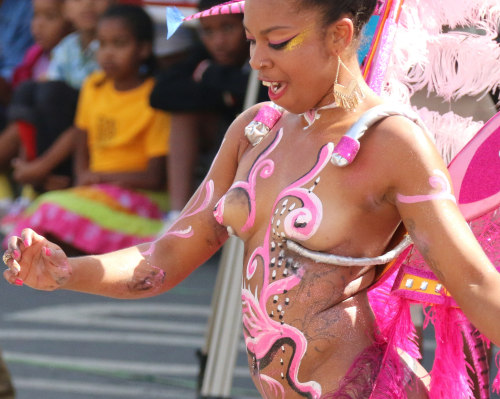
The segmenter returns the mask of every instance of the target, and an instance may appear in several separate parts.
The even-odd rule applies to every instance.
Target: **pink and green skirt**
[[[101,184],[48,192],[41,195],[17,218],[9,235],[20,235],[23,229],[28,227],[43,235],[49,234],[63,242],[87,253],[98,254],[116,250],[152,240],[162,229],[162,216],[167,208],[167,193],[134,191],[107,184]]]

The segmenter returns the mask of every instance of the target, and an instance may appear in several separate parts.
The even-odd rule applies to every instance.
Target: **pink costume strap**
[[[255,117],[250,124],[245,127],[245,135],[249,141],[253,146],[257,145],[270,131],[277,123],[283,114],[284,110],[283,108],[273,103],[271,103],[262,106]]]
[[[282,114],[279,110],[271,106],[265,105],[259,111],[254,119],[256,122],[261,122],[265,125],[270,128],[274,127],[277,121],[281,118]]]

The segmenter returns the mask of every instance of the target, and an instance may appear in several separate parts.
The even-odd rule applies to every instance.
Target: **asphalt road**
[[[194,272],[184,283],[162,296],[140,301],[123,301],[69,292],[46,293],[9,285],[0,279],[0,345],[17,389],[17,399],[106,399],[119,398],[164,399],[197,398],[197,383],[199,364],[196,351],[204,345],[212,292],[218,268],[217,257]],[[232,399],[259,398],[248,375],[244,350],[241,342],[233,384]],[[429,369],[432,364],[435,345],[431,331],[427,331],[424,338],[424,367]]]
[[[218,260],[214,259],[200,268],[178,287],[159,297],[138,301],[123,301],[69,292],[39,292],[26,288],[10,286],[2,280],[0,284],[0,346],[13,378],[17,393],[17,399],[63,399],[160,398],[165,399],[196,398],[199,362],[195,352],[204,345],[213,287],[216,277]],[[240,349],[233,387],[233,398],[259,397],[249,377],[242,344]]]

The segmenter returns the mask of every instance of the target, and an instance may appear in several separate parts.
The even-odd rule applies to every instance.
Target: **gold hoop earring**
[[[338,55],[338,62],[335,81],[333,89],[335,100],[338,106],[350,111],[354,110],[363,100],[365,96],[359,83],[358,79],[354,78],[354,76],[341,59]],[[353,78],[349,82],[347,86],[342,86],[338,81],[339,73],[341,65]]]

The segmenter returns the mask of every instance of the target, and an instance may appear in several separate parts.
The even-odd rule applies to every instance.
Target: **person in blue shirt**
[[[26,51],[34,42],[30,29],[30,25],[33,14],[31,0],[0,0],[0,128],[4,127],[5,121],[4,110],[9,101],[11,93],[10,83],[13,71],[17,65],[21,62]]]

